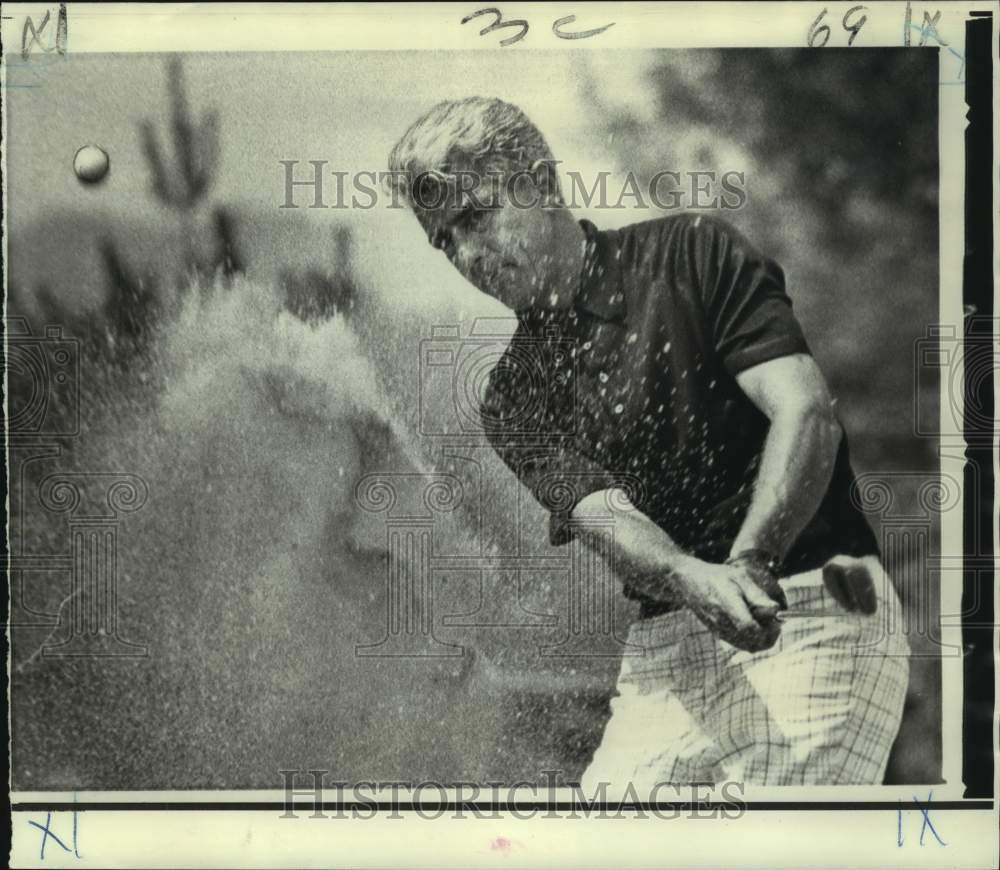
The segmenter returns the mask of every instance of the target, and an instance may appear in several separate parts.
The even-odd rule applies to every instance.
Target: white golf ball
[[[102,181],[109,171],[110,161],[107,152],[97,145],[89,144],[78,149],[74,158],[74,170],[78,178],[83,182],[92,184]]]

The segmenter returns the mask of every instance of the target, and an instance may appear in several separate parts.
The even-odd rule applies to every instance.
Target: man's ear
[[[561,161],[549,158],[542,158],[535,161],[530,168],[530,172],[535,187],[542,196],[545,205],[561,205],[562,201],[558,181],[557,166]]]

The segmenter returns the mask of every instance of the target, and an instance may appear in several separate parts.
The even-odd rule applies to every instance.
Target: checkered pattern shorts
[[[765,785],[877,784],[882,781],[890,749],[900,723],[908,678],[907,645],[903,637],[899,602],[887,576],[875,556],[867,560],[877,587],[878,609],[874,615],[852,614],[840,606],[826,589],[819,569],[782,580],[789,604],[789,617],[776,644],[768,650],[748,654],[717,638],[686,608],[633,624],[628,638],[640,653],[624,657],[610,718],[601,743],[583,777],[583,787],[594,790],[603,782],[621,788],[651,789],[657,783],[720,782],[726,780]]]

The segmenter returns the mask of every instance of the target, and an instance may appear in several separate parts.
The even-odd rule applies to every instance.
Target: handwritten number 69
[[[825,46],[829,40],[831,32],[830,26],[820,23],[829,11],[825,6],[809,27],[807,38],[807,43],[809,47],[819,48]],[[860,5],[848,9],[841,21],[841,27],[850,34],[847,45],[851,46],[867,19],[867,15],[861,14],[860,19],[854,22],[848,20],[856,13],[863,13],[867,11],[867,7]]]

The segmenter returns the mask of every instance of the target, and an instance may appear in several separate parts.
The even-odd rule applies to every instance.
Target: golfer
[[[610,550],[626,595],[639,601],[639,616],[628,636],[645,654],[624,658],[604,737],[583,778],[584,787],[730,781],[770,784],[879,784],[900,722],[907,682],[907,645],[899,633],[899,602],[880,564],[877,540],[850,495],[854,480],[846,439],[827,386],[793,313],[781,269],[732,227],[708,213],[676,213],[609,231],[575,219],[562,198],[554,157],[540,132],[516,105],[475,97],[436,105],[408,129],[390,154],[389,176],[434,245],[473,286],[517,312],[519,325],[487,388],[481,413],[491,445],[551,515],[550,542],[562,546],[574,535],[603,553]]]

